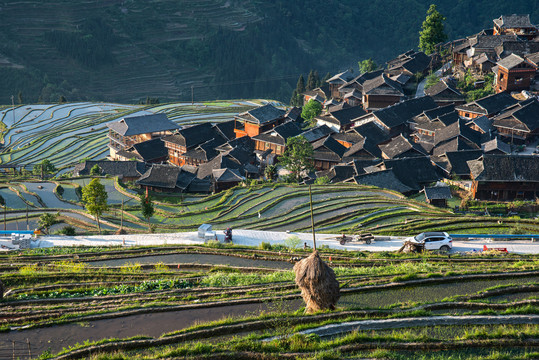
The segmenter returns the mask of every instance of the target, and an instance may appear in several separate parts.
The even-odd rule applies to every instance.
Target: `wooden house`
[[[432,97],[438,106],[444,106],[449,104],[453,104],[457,105],[466,103],[464,95],[457,89],[455,80],[448,78],[442,78],[437,83],[425,90],[425,95]]]
[[[253,109],[235,116],[235,126],[234,131],[237,137],[249,136],[253,137],[269,130],[285,122],[286,111],[277,108],[270,104],[268,104],[263,106]]]
[[[353,71],[347,69],[346,71],[339,73],[327,80],[327,82],[329,85],[329,89],[330,97],[336,99],[341,99],[339,89],[342,85],[354,79]]]
[[[491,155],[485,154],[480,159],[467,161],[471,171],[472,185],[471,191],[473,199],[496,201],[512,201],[516,199],[536,199],[539,195],[539,156],[527,155],[520,156],[514,155]]]
[[[341,162],[343,156],[348,149],[342,145],[334,139],[329,136],[324,139],[319,140],[312,144],[313,148],[313,155],[314,165],[316,170],[329,170],[332,166],[336,165]]]
[[[512,15],[503,15],[498,18],[493,20],[494,25],[493,32],[494,35],[501,35],[512,34],[524,39],[528,40],[532,40],[538,35],[538,31],[536,27],[532,23],[531,25],[529,14],[521,15],[514,14]]]
[[[518,91],[530,89],[531,82],[535,76],[536,70],[534,66],[521,57],[515,54],[512,54],[497,62],[496,73],[496,92],[498,93],[506,91]]]
[[[511,149],[510,145],[503,141],[498,137],[495,137],[495,138],[489,141],[482,144],[482,147],[483,153],[487,154],[498,155],[510,155],[511,153]]]
[[[226,139],[209,123],[202,123],[179,130],[176,134],[165,137],[163,140],[167,149],[170,163],[178,166],[182,166],[187,164],[192,165],[198,165],[205,161],[198,155],[206,157],[212,152],[211,146],[216,147],[226,142]],[[194,150],[198,147],[203,144],[208,144],[196,150]]]
[[[476,150],[448,151],[440,155],[435,155],[431,156],[431,161],[434,163],[443,171],[444,177],[451,178],[470,179],[470,169],[467,162],[470,160],[475,160],[481,157],[484,153],[478,149]]]
[[[482,116],[486,116],[490,118],[499,113],[508,107],[517,103],[518,101],[509,94],[504,92],[496,94],[490,95],[480,99],[462,105],[454,106],[461,118],[471,119]]]
[[[440,207],[447,207],[447,200],[452,198],[451,192],[449,186],[437,186],[433,187],[425,187],[422,191],[425,195],[426,202],[432,205]]]
[[[106,124],[109,130],[108,134],[110,155],[112,159],[116,158],[116,152],[127,149],[135,144],[157,138],[161,138],[171,134],[175,130],[179,128],[177,124],[169,120],[165,114],[155,114],[153,115],[147,115],[128,117]]]
[[[382,73],[382,74],[374,78],[364,82],[362,88],[362,98],[363,108],[367,111],[373,111],[390,106],[399,102],[405,98],[403,89],[399,83],[390,79],[387,75]]]
[[[115,161],[99,160],[95,161],[87,160],[80,163],[76,164],[73,170],[73,176],[87,176],[91,175],[92,168],[96,166],[99,168],[99,176],[113,176],[125,181],[134,181],[140,178],[146,170],[145,164],[137,161]]]
[[[116,152],[115,159],[124,161],[135,160],[150,164],[153,163],[159,163],[166,162],[168,158],[168,151],[163,140],[158,138],[134,144],[129,148]]]
[[[142,188],[157,192],[163,192],[174,193],[185,192],[191,183],[197,176],[193,173],[185,170],[177,166],[171,165],[167,165],[153,164],[135,183]]]
[[[270,150],[276,155],[281,155],[285,152],[286,144],[288,138],[297,136],[302,133],[302,130],[296,122],[288,121],[268,131],[253,137],[255,144],[255,150],[263,151]]]
[[[497,130],[499,135],[506,139],[507,142],[514,143],[523,143],[534,137],[539,135],[539,101],[532,98],[508,108],[503,112],[493,118],[493,125]]]
[[[405,53],[398,56],[398,57],[387,62],[387,67],[386,71],[389,75],[393,76],[394,75],[405,74],[409,76],[413,76],[418,73],[427,74],[431,66],[431,57],[422,52],[417,52],[413,50],[409,50],[409,51]]]
[[[459,120],[451,124],[435,131],[434,146],[432,150],[433,155],[441,155],[449,151],[475,150],[480,149],[481,139],[481,134],[467,126],[464,120]]]
[[[351,128],[353,122],[362,116],[366,114],[366,113],[361,106],[349,107],[350,106],[343,107],[338,107],[330,108],[325,112],[315,118],[318,126],[325,125],[330,128],[336,132],[343,132]]]
[[[389,141],[387,144],[379,145],[383,159],[391,159],[409,157],[422,156],[426,155],[425,150],[415,143],[411,142],[405,137],[401,134]]]

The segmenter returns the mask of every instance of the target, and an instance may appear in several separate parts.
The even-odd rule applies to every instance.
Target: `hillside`
[[[21,91],[23,103],[55,101],[63,94],[69,101],[90,100],[136,102],[149,96],[167,100],[190,100],[192,85],[196,100],[215,98],[268,97],[287,102],[298,75],[316,68],[321,75],[348,67],[357,68],[357,60],[372,57],[380,63],[417,45],[418,32],[431,0],[380,0],[360,2],[350,0],[282,1],[267,2],[251,0],[159,0],[148,2],[140,0],[80,1],[51,0],[46,2],[5,0],[0,7],[0,102],[6,104]],[[504,13],[530,13],[532,22],[539,22],[539,1],[463,0],[458,2],[438,0],[439,10],[447,17],[446,29],[451,39],[467,35],[491,25],[492,19]]]

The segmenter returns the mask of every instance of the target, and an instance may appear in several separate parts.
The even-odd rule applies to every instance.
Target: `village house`
[[[183,128],[176,133],[162,138],[168,151],[168,161],[172,164],[179,166],[187,165],[196,165],[211,160],[216,154],[213,149],[227,141],[220,133],[216,131],[210,123],[203,123],[192,126]],[[198,147],[203,144],[207,144],[206,146]]]
[[[136,143],[129,148],[117,152],[115,156],[117,160],[124,161],[134,160],[143,162],[149,164],[166,162],[168,158],[168,151],[163,140],[159,137],[154,139],[145,141],[140,143]]]
[[[330,108],[327,112],[323,113],[315,118],[317,125],[320,126],[325,125],[330,128],[336,132],[343,132],[351,128],[353,122],[362,116],[366,114],[366,113],[361,106],[357,106],[353,107],[346,107]]]
[[[436,186],[434,187],[425,187],[422,191],[425,195],[425,199],[427,203],[435,206],[442,207],[447,207],[447,200],[452,198],[451,192],[449,186]]]
[[[339,73],[327,80],[329,87],[330,97],[334,99],[342,99],[339,92],[339,88],[343,85],[354,79],[354,75],[352,70],[346,70],[346,71]]]
[[[235,116],[235,124],[234,131],[237,138],[245,136],[253,137],[269,130],[285,122],[286,116],[286,111],[277,108],[270,104],[266,104],[266,105],[250,110]]]
[[[108,134],[110,155],[110,159],[116,159],[116,155],[119,151],[128,149],[135,144],[157,138],[161,138],[171,134],[175,130],[179,128],[177,124],[169,120],[165,114],[154,114],[152,115],[146,115],[122,118],[122,119],[108,123],[107,126],[109,130]]]
[[[441,78],[437,83],[425,90],[425,95],[432,97],[438,106],[444,106],[449,104],[453,104],[457,105],[466,103],[464,95],[457,89],[456,85],[456,80],[448,78]]]
[[[437,165],[443,172],[444,177],[456,180],[459,179],[470,179],[470,169],[467,162],[470,160],[475,160],[481,157],[484,153],[480,150],[464,150],[462,151],[448,151],[438,156],[431,156],[431,161]]]
[[[467,161],[471,171],[472,187],[471,192],[473,199],[496,201],[511,201],[517,199],[536,199],[539,195],[539,156],[527,155],[520,156],[514,155],[489,155],[485,154],[480,159]]]
[[[490,95],[480,99],[461,105],[456,106],[455,108],[461,118],[471,119],[482,116],[486,116],[491,118],[508,107],[517,103],[518,101],[509,94],[505,92]]]
[[[510,145],[503,141],[498,137],[495,138],[482,144],[482,147],[483,153],[487,154],[498,155],[510,155],[511,153],[511,149]]]
[[[325,84],[321,86],[312,90],[308,90],[302,94],[303,96],[304,104],[308,103],[311,99],[319,102],[323,104],[323,103],[331,97],[330,86],[329,84]]]
[[[539,135],[539,101],[532,98],[514,105],[508,108],[503,112],[493,118],[493,125],[501,136],[508,142],[512,143],[523,143]]]
[[[347,148],[331,137],[329,136],[324,139],[319,140],[312,144],[313,148],[313,154],[314,166],[316,170],[329,170],[333,166],[339,164],[342,160],[342,158],[347,150]]]
[[[426,155],[425,150],[421,148],[418,144],[411,142],[405,137],[402,134],[392,139],[389,143],[383,145],[379,145],[382,155],[382,159],[391,159],[409,157],[422,156]]]
[[[538,33],[536,26],[532,25],[530,21],[529,14],[523,15],[518,15],[515,14],[511,15],[503,15],[498,18],[493,20],[494,24],[493,35],[502,35],[513,34],[519,37],[528,40],[533,40]]]
[[[450,151],[475,150],[481,148],[481,134],[465,125],[465,120],[458,120],[452,124],[435,131],[434,146],[432,150],[433,155],[440,155]]]
[[[73,176],[88,176],[92,175],[92,169],[97,166],[99,176],[114,176],[124,181],[134,181],[140,178],[142,174],[146,171],[146,165],[143,163],[135,161],[115,161],[99,160],[95,161],[91,160],[87,160],[75,165],[73,172]]]
[[[386,74],[382,74],[374,78],[364,82],[362,88],[362,98],[363,108],[367,111],[374,111],[398,103],[405,98],[401,85],[397,82],[390,79]]]
[[[288,138],[297,136],[302,133],[302,130],[296,122],[289,121],[263,133],[252,137],[255,143],[255,150],[262,151],[271,150],[272,154],[277,155],[282,155],[285,150]]]
[[[518,91],[530,89],[531,82],[535,77],[536,70],[534,66],[521,57],[515,54],[512,54],[497,62],[497,66],[493,69],[496,71],[495,87],[497,92],[510,91]]]
[[[409,50],[409,51],[405,53],[400,55],[396,58],[386,62],[387,66],[386,72],[391,76],[403,74],[407,75],[411,77],[418,73],[426,75],[431,67],[431,57],[422,52],[417,52],[413,50]]]

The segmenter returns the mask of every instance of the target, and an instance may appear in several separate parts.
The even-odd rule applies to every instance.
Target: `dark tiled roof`
[[[96,165],[101,169],[101,175],[108,175],[122,177],[137,177],[141,176],[139,165],[141,163],[134,161],[94,161],[88,160],[75,165],[73,172],[75,176],[80,176],[89,175],[92,168]]]
[[[317,172],[315,176],[320,177],[327,176],[331,183],[336,183],[345,181],[350,179],[355,176],[355,171],[353,166],[349,165],[334,165],[330,170]]]
[[[453,104],[449,104],[447,105],[441,106],[431,109],[426,110],[421,114],[417,116],[421,116],[423,115],[427,118],[431,120],[435,119],[439,116],[449,113],[454,112],[454,106]]]
[[[493,130],[492,121],[487,117],[483,115],[472,119],[465,125],[474,125],[481,129],[482,132],[487,133]]]
[[[396,69],[401,67],[407,70],[411,73],[414,74],[418,72],[422,72],[426,70],[430,66],[431,60],[429,56],[422,52],[416,52],[411,50],[401,55],[395,59],[391,60],[387,62],[389,71]]]
[[[482,156],[482,150],[467,150],[465,151],[446,152],[445,155],[449,164],[449,171],[459,176],[470,176],[470,170],[468,166],[467,161],[477,159]]]
[[[293,121],[302,121],[301,117],[302,109],[301,107],[292,107],[292,108],[288,110],[285,114],[285,118],[286,117]]]
[[[353,79],[354,77],[353,73],[349,70],[347,70],[334,76],[327,80],[328,83],[345,83]]]
[[[424,188],[424,191],[426,199],[430,200],[451,199],[452,197],[451,192],[449,186],[438,186],[434,187],[428,187]]]
[[[474,180],[480,181],[523,182],[539,182],[539,156],[527,155],[522,156],[512,155],[490,155],[486,154],[478,160],[472,160],[468,162]]]
[[[428,156],[416,157],[388,160],[384,160],[385,169],[392,169],[396,176],[400,181],[414,190],[421,190],[425,184],[428,184],[440,180],[441,176],[437,172],[429,157]]]
[[[524,62],[525,60],[521,57],[515,54],[512,54],[497,62],[497,65],[506,69],[509,70]]]
[[[437,107],[434,101],[431,97],[425,96],[424,97],[416,98],[404,101],[379,110],[374,111],[373,114],[385,125],[389,128],[393,128],[398,126],[404,124],[427,109],[432,109]]]
[[[445,78],[441,78],[439,82],[425,90],[426,95],[434,97],[439,96],[443,96],[443,98],[460,99],[464,99],[463,94],[456,88],[456,84],[455,82]]]
[[[220,133],[227,141],[229,141],[235,138],[234,128],[235,126],[234,122],[235,123],[234,119],[229,121],[216,123],[213,127],[216,131]]]
[[[166,142],[170,142],[182,146],[186,147],[187,149],[192,148],[198,145],[206,142],[216,137],[217,136],[213,130],[211,123],[203,123],[180,129],[177,134],[171,135],[162,139]]]
[[[389,140],[390,138],[389,134],[385,132],[378,126],[372,122],[368,122],[364,124],[353,128],[354,130],[364,138],[375,145],[375,146],[379,144]]]
[[[534,27],[530,21],[529,14],[521,15],[513,14],[511,15],[501,15],[500,18],[492,20],[496,25],[502,28],[530,28]]]
[[[414,189],[401,182],[395,174],[392,169],[358,175],[353,178],[357,184],[375,186],[396,191],[403,193],[410,192]]]
[[[382,74],[377,77],[370,80],[365,81],[363,85],[363,94],[370,95],[377,95],[400,96],[404,96],[404,93],[400,84],[397,82],[388,78],[386,74]]]
[[[166,189],[175,189],[177,183],[178,177],[181,171],[181,168],[176,166],[170,165],[162,165],[154,164],[150,169],[139,178],[136,182],[138,185],[156,187]]]
[[[515,99],[509,94],[505,92],[501,92],[501,93],[490,95],[467,104],[456,106],[455,109],[465,111],[469,111],[482,114],[487,115],[495,114],[500,112],[506,108],[517,103],[517,100]]]
[[[480,144],[481,140],[481,134],[465,125],[465,120],[459,120],[454,123],[447,126],[436,131],[435,136],[435,145],[438,145],[444,142],[454,138],[460,136],[478,145]]]
[[[253,140],[257,140],[261,141],[280,145],[284,146],[288,138],[293,137],[299,135],[302,131],[298,124],[292,121],[289,121],[268,131],[253,137]]]
[[[508,108],[506,112],[500,114],[494,118],[493,123],[494,127],[502,127],[529,132],[533,132],[539,128],[539,102],[535,99],[530,99]]]
[[[244,120],[255,123],[260,125],[271,122],[276,121],[284,117],[285,111],[277,108],[270,104],[266,104],[257,108],[249,110],[249,111],[239,114],[238,117]]]
[[[495,48],[496,54],[499,58],[504,58],[512,54],[517,54],[515,55],[523,56],[535,53],[539,51],[539,42],[527,41],[507,41],[500,45]]]
[[[354,144],[364,139],[363,136],[359,135],[355,130],[350,130],[344,133],[335,133],[331,135],[335,140],[340,141],[347,142],[353,144]]]
[[[194,178],[191,182],[187,188],[187,192],[196,193],[208,193],[211,191],[212,185],[211,181],[208,179],[202,179]]]
[[[180,128],[177,124],[169,120],[165,114],[154,114],[152,115],[147,115],[127,117],[120,120],[108,123],[106,126],[122,136],[130,136],[155,132],[170,131]]]
[[[196,177],[196,174],[189,171],[187,171],[182,168],[177,178],[176,183],[176,187],[182,189],[180,190],[185,191]]]
[[[216,182],[234,182],[238,183],[244,180],[244,178],[239,174],[237,169],[233,169],[226,168],[222,169],[214,169],[212,173],[213,177]]]
[[[326,137],[327,136],[335,132],[334,131],[334,130],[325,125],[321,125],[310,129],[300,134],[300,136],[303,136],[307,141],[311,143]]]
[[[440,122],[446,126],[448,126],[458,121],[459,121],[460,117],[459,117],[457,112],[451,112],[437,117],[436,120]]]
[[[517,37],[514,35],[479,35],[471,40],[472,47],[476,49],[476,51],[492,50],[496,47],[508,41],[517,41]]]
[[[348,161],[347,159],[361,156],[360,153],[364,151],[371,155],[374,158],[380,158],[382,157],[380,148],[373,142],[367,139],[363,139],[363,140],[356,143],[346,150],[343,156],[343,160]]]
[[[539,64],[539,52],[535,52],[535,53],[528,55],[525,56],[526,60],[527,60],[536,66]]]
[[[330,111],[331,116],[336,119],[343,126],[348,124],[354,120],[366,114],[365,110],[360,106],[353,106],[355,107],[350,107],[332,111]]]
[[[325,160],[335,162],[340,162],[347,148],[339,143],[334,139],[330,137],[325,137],[327,138],[316,141],[313,145],[314,155],[313,154],[314,159],[319,160]]]
[[[485,143],[482,146],[482,148],[484,153],[496,152],[500,152],[504,153],[508,155],[511,154],[511,149],[510,145],[504,142],[497,137]]]
[[[476,144],[471,142],[460,136],[458,136],[446,141],[439,145],[436,145],[432,151],[433,155],[441,155],[447,152],[455,151],[470,150],[475,150],[480,147]]]
[[[388,143],[383,145],[379,145],[379,147],[383,153],[390,159],[399,157],[403,157],[403,155],[410,156],[421,156],[426,154],[419,147],[412,143],[401,134],[393,139]]]
[[[241,169],[241,164],[223,154],[220,154],[210,161],[206,163],[199,165],[197,173],[197,178],[202,179],[213,176],[213,170],[220,169],[230,168],[231,169]]]
[[[168,156],[168,151],[166,147],[164,142],[159,138],[138,143],[134,144],[131,148],[139,155],[142,161],[149,162]]]

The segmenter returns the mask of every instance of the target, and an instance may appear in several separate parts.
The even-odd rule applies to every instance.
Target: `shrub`
[[[62,196],[64,192],[64,188],[60,185],[59,184],[56,188],[57,193],[61,196],[61,194]]]
[[[270,250],[272,249],[272,245],[270,243],[266,242],[262,242],[258,245],[258,249],[263,250]]]
[[[33,264],[34,265],[28,265],[24,266],[19,269],[19,274],[26,276],[34,276],[38,270],[37,265]]]
[[[205,244],[207,247],[216,248],[222,248],[223,246],[223,244],[217,240],[210,240],[205,243]]]
[[[142,270],[142,268],[140,264],[136,263],[128,263],[120,267],[122,273],[130,274],[131,273],[140,273]]]
[[[297,236],[294,235],[289,237],[284,241],[285,246],[291,250],[295,250],[297,248],[301,245],[301,239]]]
[[[75,236],[76,234],[76,230],[73,226],[69,225],[68,225],[66,226],[65,226],[57,232],[59,233],[59,234],[67,236]]]
[[[166,266],[163,262],[159,262],[154,265],[154,269],[158,272],[165,272],[169,270],[168,266]]]

